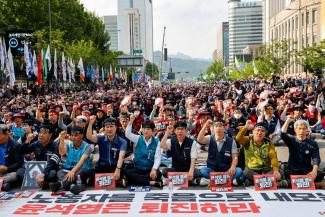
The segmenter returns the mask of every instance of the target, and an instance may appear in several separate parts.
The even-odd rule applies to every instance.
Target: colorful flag
[[[3,44],[3,40],[4,40],[1,36],[0,38],[0,72],[4,71],[5,63],[5,49],[6,49]]]
[[[13,57],[12,55],[10,45],[8,50],[7,57],[7,70],[9,77],[9,83],[12,88],[14,86],[15,78],[15,74],[13,61]]]
[[[48,71],[50,71],[52,67],[51,59],[50,46],[48,45],[46,52],[45,59],[48,60]]]
[[[65,61],[64,52],[62,52],[62,58],[61,63],[62,69],[63,81],[66,81],[66,75],[67,77],[66,72],[66,65]]]
[[[37,76],[38,78],[38,67],[36,54],[34,49],[33,56],[33,72],[36,78]]]
[[[54,76],[56,80],[58,79],[57,72],[57,51],[55,48],[54,59]]]
[[[70,65],[72,74],[72,79],[75,83],[76,80],[75,79],[75,65],[71,57],[71,67]]]
[[[114,79],[113,70],[111,64],[110,66],[110,78],[109,76],[110,81],[113,81]]]
[[[24,59],[25,65],[26,69],[25,67],[26,74],[29,79],[31,78],[29,74],[29,70],[28,72],[30,66],[29,55],[29,50],[28,45],[25,41],[24,48]]]
[[[119,82],[122,83],[123,79],[122,74],[122,70],[123,69],[119,68],[118,75]]]
[[[43,53],[43,49],[39,54],[38,61],[38,70],[37,81],[39,86],[41,86],[43,82],[42,77],[42,68],[43,70],[42,64],[43,60],[42,62]]]
[[[80,79],[81,81],[85,81],[85,72],[82,59],[80,56],[80,59],[78,63],[78,66],[77,66],[80,71]]]
[[[102,80],[104,83],[105,79],[105,71],[103,66],[101,70],[102,70]]]
[[[252,65],[253,63],[253,70],[255,75],[258,75],[258,70],[256,66],[254,59]]]
[[[42,77],[43,82],[47,81],[47,79],[48,71],[46,57],[47,59],[46,54],[46,52],[45,54],[42,48],[42,55],[43,53],[42,58],[43,58],[42,61],[43,61],[42,64],[43,70],[42,68],[43,72]]]

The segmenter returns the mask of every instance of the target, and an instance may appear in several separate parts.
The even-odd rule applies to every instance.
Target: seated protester
[[[97,108],[96,117],[97,115],[96,120],[94,124],[94,128],[98,133],[100,130],[103,126],[103,124],[106,119],[105,111],[101,108],[99,108],[98,110]]]
[[[126,158],[133,154],[133,145],[134,145],[125,135],[125,131],[129,121],[129,115],[125,113],[121,113],[123,114],[120,114],[119,119],[120,126],[118,128],[116,132],[116,134],[125,140],[126,140],[127,144],[127,148],[126,152],[125,157]],[[134,132],[135,134],[135,131]]]
[[[200,185],[208,185],[210,177],[210,172],[228,172],[232,179],[238,182],[242,182],[242,168],[237,167],[238,159],[238,154],[237,145],[235,141],[231,138],[225,135],[225,129],[223,120],[218,120],[214,123],[212,120],[208,120],[203,126],[201,130],[197,139],[199,143],[209,146],[208,150],[207,167],[205,167],[200,169],[200,175],[203,177],[200,181]],[[209,135],[205,136],[205,132],[207,128],[210,128],[213,123],[214,136]]]
[[[116,134],[117,128],[117,120],[111,117],[107,118],[103,123],[104,127],[104,134],[97,135],[93,134],[92,127],[96,119],[96,116],[91,116],[89,124],[87,130],[87,138],[92,142],[98,144],[99,148],[99,159],[98,164],[95,169],[95,173],[114,173],[114,178],[116,181],[121,180],[121,186],[126,187],[125,179],[122,178],[121,173],[123,163],[125,155],[127,148],[127,144],[126,140]]]
[[[56,110],[52,109],[49,110],[48,115],[48,119],[44,118],[41,114],[42,110],[38,109],[36,113],[36,120],[38,121],[42,124],[46,125],[50,125],[52,127],[53,131],[52,136],[53,140],[57,139],[58,135],[59,137],[60,129],[58,125],[59,115],[59,114]]]
[[[11,139],[9,134],[10,134],[9,128],[5,125],[1,124],[0,127],[0,176],[3,181],[2,191],[8,191],[16,184],[17,178],[16,172],[18,168],[22,166],[23,162],[23,157],[21,153],[21,148],[20,144],[19,144],[12,139]]]
[[[39,175],[36,180],[43,189],[48,187],[48,182],[54,182],[58,179],[56,174],[59,166],[60,158],[58,152],[58,147],[56,143],[52,139],[52,134],[53,130],[50,125],[41,125],[39,131],[38,141],[31,143],[23,144],[21,147],[21,151],[24,156],[26,161],[54,161],[54,163],[47,164],[43,174]],[[26,169],[25,165],[17,170],[17,177],[19,181],[23,181]]]
[[[172,116],[168,117],[167,116],[168,126],[174,126],[174,125],[176,122],[174,117]],[[165,134],[165,130],[163,131],[161,131],[157,133],[156,137],[161,141]],[[176,135],[174,131],[170,133],[169,134],[168,139],[176,138]]]
[[[280,135],[281,131],[280,133],[281,128],[279,118],[277,118],[274,114],[274,109],[273,105],[268,103],[268,104],[265,105],[265,107],[261,108],[260,116],[258,117],[258,121],[256,122],[264,124],[267,133],[266,136],[271,140],[273,144],[276,144],[281,140]]]
[[[315,105],[316,105],[314,101],[311,101],[306,111],[305,116],[309,124],[310,128],[313,134],[314,133],[318,132],[320,131],[322,127],[321,120],[321,114],[320,110],[322,109],[316,107]]]
[[[246,122],[246,120],[243,116],[242,111],[241,112],[240,108],[235,108],[233,112],[235,114],[229,118],[227,113],[225,111],[225,115],[224,120],[227,125],[229,125],[229,127],[227,131],[228,136],[232,138],[234,138],[238,132],[241,126],[244,126]]]
[[[23,123],[23,129],[25,133],[25,135],[18,140],[18,143],[23,144],[29,144],[33,142],[37,141],[38,134],[36,130],[34,131],[33,123],[32,120],[28,119],[25,119]]]
[[[245,157],[245,169],[243,173],[245,179],[245,184],[246,186],[250,185],[254,183],[254,175],[261,174],[274,174],[277,181],[281,180],[281,176],[279,172],[279,164],[276,153],[274,144],[266,138],[266,130],[263,123],[258,123],[254,126],[251,121],[247,121],[245,126],[240,130],[236,137],[236,141],[244,147]],[[248,130],[253,130],[253,137],[245,136]],[[279,182],[278,187],[281,187],[282,182]]]
[[[151,185],[159,187],[162,187],[161,178],[161,174],[159,168],[161,161],[161,154],[160,143],[158,139],[153,136],[155,127],[154,123],[152,121],[148,120],[143,121],[142,126],[142,135],[137,135],[132,133],[132,125],[135,118],[133,114],[130,117],[130,121],[127,126],[125,135],[130,141],[134,143],[135,148],[134,153],[134,168],[126,171],[126,176],[129,183],[134,185],[145,186]]]
[[[139,133],[141,126],[142,121],[143,123],[144,118],[143,114],[141,113],[143,113],[141,107],[137,106],[133,106],[132,112],[133,110],[135,121],[134,119],[133,125],[133,129],[138,133]]]
[[[15,114],[14,115],[14,122],[11,128],[13,135],[13,139],[16,141],[20,140],[25,134],[23,127],[23,122],[25,115],[24,113],[17,113]]]
[[[294,125],[295,121],[302,119],[306,119],[305,118],[303,115],[304,110],[302,106],[296,105],[293,108],[293,115],[294,121],[290,122],[289,127],[288,125],[288,130],[287,132],[291,135],[295,135],[294,129]],[[285,108],[285,109],[281,115],[281,120],[286,121],[287,117],[286,115],[288,110],[290,107],[290,105],[287,105]]]
[[[195,138],[198,136],[203,126],[207,121],[209,119],[211,119],[211,113],[206,110],[200,110],[195,122],[193,124],[190,120],[189,123],[189,129],[191,130],[191,134],[193,134]],[[211,134],[210,129],[206,129],[206,134],[210,135]]]
[[[318,167],[321,161],[320,156],[319,148],[317,142],[307,137],[309,133],[308,131],[309,127],[307,121],[303,120],[299,120],[295,122],[294,127],[296,135],[294,136],[287,133],[287,129],[289,124],[294,121],[293,116],[288,116],[286,121],[281,130],[281,137],[289,149],[289,158],[287,167],[285,173],[285,178],[290,182],[290,175],[310,175],[315,181],[317,188],[325,189],[325,183],[324,176],[318,172]]]
[[[64,141],[67,135],[66,131],[61,131],[59,139],[59,153],[62,157],[66,157],[66,161],[63,166],[63,169],[59,170],[57,174],[58,178],[58,182],[53,182],[49,183],[50,188],[52,192],[56,192],[61,189],[70,190],[74,194],[79,194],[83,189],[86,182],[89,177],[89,171],[91,163],[90,156],[92,150],[90,145],[83,140],[83,128],[77,126],[73,126],[71,133],[71,140]],[[76,181],[81,181],[82,185],[75,185]]]
[[[197,142],[187,136],[187,123],[184,121],[177,121],[175,125],[170,125],[168,126],[164,136],[161,141],[160,146],[164,151],[167,151],[167,156],[172,158],[172,168],[164,168],[162,171],[162,175],[166,178],[168,178],[168,172],[188,172],[188,181],[194,181],[199,175],[199,171],[195,167],[196,160],[199,152],[200,147]],[[173,134],[175,130],[176,138],[170,139],[169,136],[172,132]]]

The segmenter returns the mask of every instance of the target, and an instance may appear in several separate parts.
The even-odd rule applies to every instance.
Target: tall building
[[[105,26],[105,28],[108,33],[110,37],[110,42],[109,40],[110,45],[110,49],[114,51],[117,51],[118,49],[118,33],[117,20],[117,16],[105,16],[101,19],[103,19]]]
[[[227,22],[222,22],[218,29],[217,36],[217,50],[220,51],[221,51],[220,56],[221,56],[220,59],[221,60],[223,61],[225,66],[228,66],[229,64],[229,23]]]
[[[271,14],[268,18],[268,23],[265,27],[268,37],[265,41],[268,43],[272,43],[272,41],[290,40],[290,50],[300,50],[306,47],[319,44],[322,39],[325,39],[325,28],[324,24],[325,20],[322,21],[322,8],[325,4],[325,0],[296,0],[286,1],[283,7],[278,8],[276,3],[282,0],[265,0],[265,13]],[[294,58],[292,58],[287,68],[285,74],[290,75],[304,72],[303,71],[303,67],[294,62]],[[323,14],[323,20],[325,17]]]
[[[118,27],[118,50],[120,50],[127,54],[142,54],[147,61],[153,62],[153,17],[152,0],[118,0],[118,15],[117,19]]]
[[[228,0],[229,8],[229,62],[230,64],[234,63],[235,57],[239,55],[243,55],[243,51],[247,46],[252,45],[258,45],[263,43],[263,1],[249,1],[241,2],[241,0]]]

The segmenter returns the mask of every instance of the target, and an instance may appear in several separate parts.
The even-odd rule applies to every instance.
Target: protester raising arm
[[[89,123],[87,128],[87,132],[86,135],[87,139],[94,143],[97,143],[97,135],[95,134],[93,134],[93,130],[92,127],[96,119],[96,116],[94,115],[90,117]]]
[[[206,137],[205,136],[206,131],[213,123],[213,121],[212,120],[208,120],[203,126],[200,132],[199,133],[197,140],[200,144],[207,144],[208,141]]]

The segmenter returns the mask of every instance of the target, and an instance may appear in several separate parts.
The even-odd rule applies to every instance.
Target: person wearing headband
[[[104,129],[104,134],[100,134],[98,135],[93,133],[92,127],[96,119],[96,116],[91,116],[87,130],[87,138],[92,142],[98,144],[99,150],[99,159],[96,167],[95,168],[95,173],[114,173],[114,178],[117,182],[117,184],[123,187],[126,187],[126,181],[123,175],[124,175],[123,164],[125,156],[127,149],[127,141],[121,137],[117,133],[117,126],[118,122],[115,118],[109,117],[103,121]]]
[[[258,123],[254,126],[250,120],[248,120],[245,125],[238,133],[236,137],[237,142],[244,147],[245,159],[245,169],[243,173],[245,180],[245,186],[248,186],[254,183],[254,175],[260,174],[273,174],[278,182],[278,187],[282,187],[281,176],[279,172],[279,164],[276,151],[275,146],[266,136],[267,133],[265,125],[262,123]],[[253,136],[246,136],[247,132],[253,129]]]
[[[89,176],[89,172],[91,164],[90,153],[91,155],[92,150],[91,146],[83,140],[83,133],[84,129],[79,126],[73,126],[71,130],[71,140],[65,140],[67,135],[67,131],[61,131],[59,139],[59,153],[62,157],[66,157],[66,161],[63,166],[63,169],[59,170],[57,174],[59,182],[53,182],[49,183],[50,188],[52,192],[56,192],[62,189],[67,190],[76,195],[83,191],[87,180]],[[80,186],[76,184],[77,178],[82,183]]]
[[[164,178],[168,178],[168,172],[188,172],[188,179],[193,185],[195,180],[199,175],[199,171],[195,167],[196,160],[199,152],[199,145],[196,141],[192,139],[187,136],[187,123],[184,121],[177,121],[174,126],[170,125],[168,126],[164,136],[161,141],[160,146],[163,150],[167,151],[167,156],[172,159],[172,168],[163,168],[162,173]],[[174,133],[175,130],[176,138],[169,139],[169,134]]]
[[[237,183],[242,183],[242,168],[237,167],[238,161],[238,153],[237,146],[233,138],[231,138],[225,135],[225,125],[223,120],[218,119],[214,122],[209,119],[203,126],[198,136],[197,141],[201,144],[208,145],[208,150],[207,167],[201,168],[200,171],[201,178],[200,185],[208,185],[210,177],[210,172],[228,172],[232,179],[237,181]],[[205,136],[206,129],[213,126],[214,136],[209,135]]]

